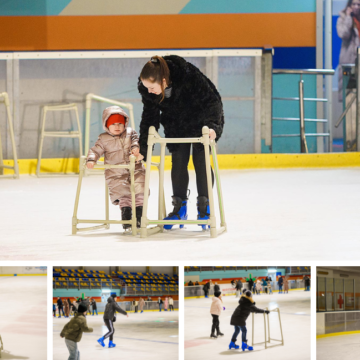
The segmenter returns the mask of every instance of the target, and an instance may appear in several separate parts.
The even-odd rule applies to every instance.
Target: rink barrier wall
[[[11,275],[11,277],[16,276],[47,276],[47,274],[1,274],[0,276],[6,276],[10,277]]]
[[[205,296],[196,296],[194,297],[184,297],[185,301],[187,299],[196,299],[205,298]],[[233,293],[229,293],[225,294],[223,293],[220,295],[225,296],[234,296],[237,294],[234,292]],[[305,288],[299,288],[297,289],[289,289],[289,291],[305,291]],[[279,292],[279,290],[272,290],[273,293],[275,293]],[[261,293],[265,296],[267,296],[269,294],[263,293]],[[215,295],[209,295],[209,297],[213,297]]]
[[[318,335],[316,337],[317,339],[329,337],[345,335],[358,334],[360,334],[360,330],[358,331],[350,331],[334,333]]]
[[[219,166],[221,170],[250,169],[273,169],[296,168],[326,168],[349,167],[360,167],[360,152],[352,152],[350,153],[309,154],[228,154],[218,155]],[[60,173],[75,173],[79,171],[79,158],[57,158],[55,159],[42,159],[41,165],[43,170],[47,172]],[[18,162],[20,174],[35,174],[37,163],[37,159],[20,159]],[[171,156],[165,156],[165,170],[171,170]],[[14,160],[4,160],[4,165],[13,166]],[[160,162],[160,156],[153,156],[153,162]],[[191,159],[189,165],[189,170],[195,170]],[[4,169],[4,174],[12,174],[12,170]]]

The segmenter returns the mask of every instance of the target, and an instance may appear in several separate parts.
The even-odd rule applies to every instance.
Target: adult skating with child
[[[109,343],[107,347],[112,348],[116,346],[117,345],[113,343],[113,338],[115,330],[113,324],[116,320],[116,312],[120,313],[124,315],[128,316],[127,312],[122,309],[116,302],[116,296],[117,295],[113,294],[107,299],[107,305],[106,305],[103,318],[106,326],[107,326],[108,330],[108,331],[104,336],[97,340],[99,344],[103,347],[105,347],[105,345],[104,340],[108,338],[109,338]]]
[[[242,343],[241,347],[244,352],[247,349],[251,351],[253,347],[247,345],[246,333],[247,335],[246,321],[250,314],[251,313],[264,313],[269,314],[269,311],[260,309],[255,306],[255,303],[252,297],[252,292],[249,290],[245,290],[239,301],[239,306],[235,310],[231,318],[230,324],[235,327],[235,331],[232,337],[231,341],[229,345],[229,349],[239,349],[239,345],[236,345],[237,337],[241,330],[242,336]]]
[[[210,308],[210,312],[212,316],[212,325],[210,338],[218,338],[216,337],[221,336],[225,335],[220,331],[220,323],[219,318],[221,314],[222,310],[225,310],[225,307],[223,307],[222,299],[220,291],[215,291],[214,296],[212,299],[212,303]],[[215,335],[215,331],[216,329],[216,333]]]
[[[189,138],[202,136],[202,126],[208,126],[210,130],[210,140],[219,140],[223,131],[224,119],[221,97],[213,83],[196,67],[179,56],[171,55],[162,57],[154,56],[144,65],[139,78],[138,89],[142,97],[143,111],[140,126],[140,152],[146,159],[147,151],[147,140],[149,127],[154,126],[158,131],[160,124],[164,127],[165,138]],[[173,211],[169,213],[165,220],[187,220],[188,183],[189,183],[188,165],[190,157],[191,143],[182,143],[180,144],[166,144],[172,156],[172,165],[171,174],[173,193],[172,199]],[[197,200],[198,220],[209,220],[208,184],[207,186],[204,146],[200,144],[193,144],[192,151],[193,159],[196,175],[196,182],[198,194]],[[165,229],[170,230],[174,225],[164,225]]]
[[[135,130],[128,126],[129,118],[125,111],[118,106],[110,106],[103,111],[102,120],[104,133],[100,134],[95,144],[89,151],[87,157],[87,168],[92,169],[100,157],[104,156],[104,163],[112,165],[130,164],[130,155],[134,155],[137,161],[135,167],[135,195],[137,227],[140,227],[142,212],[144,193],[145,169],[141,162],[142,157],[139,153],[139,137]],[[105,174],[106,182],[109,188],[110,196],[112,203],[120,206],[121,212],[122,220],[131,220],[132,216],[132,208],[130,182],[130,173],[128,169],[117,169],[114,168],[105,170]],[[131,224],[123,224],[124,230],[131,230]]]

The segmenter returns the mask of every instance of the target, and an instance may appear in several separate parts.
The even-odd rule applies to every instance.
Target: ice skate
[[[105,347],[104,338],[105,337],[102,337],[96,341],[103,347]]]
[[[173,196],[172,199],[173,199],[172,204],[174,207],[173,211],[169,213],[167,217],[164,218],[164,220],[187,220],[188,217],[187,212],[187,199],[182,200],[180,197]],[[174,225],[164,225],[164,229],[167,230],[171,230]],[[182,223],[180,227],[181,230],[184,226]]]
[[[216,340],[217,336],[213,333],[211,333],[210,338],[215,338]]]
[[[221,332],[219,328],[219,327],[216,328],[217,336],[224,336],[223,332],[222,334]]]
[[[132,211],[131,207],[123,207],[122,209],[121,207],[122,220],[131,220],[132,216]],[[130,233],[131,231],[131,225],[129,224],[122,224],[123,228],[125,231],[125,233]]]
[[[137,206],[136,209],[136,216],[137,228],[141,228],[141,220],[143,208],[142,206]]]
[[[200,220],[208,220],[209,218],[210,213],[209,204],[208,198],[204,196],[199,196],[197,199],[197,204],[198,214],[197,219]],[[201,224],[202,230],[205,231],[208,229],[210,229],[210,225],[205,225]]]
[[[229,350],[234,349],[239,349],[239,345],[236,345],[235,342],[231,341],[229,345]]]
[[[252,349],[254,348],[248,345],[247,346],[247,342],[242,342],[242,351],[245,351],[246,349],[250,351],[254,350]]]
[[[116,347],[116,343],[115,345],[110,339],[108,346],[109,348],[113,348]]]

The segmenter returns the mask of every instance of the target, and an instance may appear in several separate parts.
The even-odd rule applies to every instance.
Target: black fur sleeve
[[[158,131],[160,124],[160,111],[155,102],[154,102],[149,99],[145,99],[143,95],[142,100],[144,105],[143,108],[142,118],[140,124],[140,135],[139,140],[140,148],[140,152],[144,157],[144,161],[146,161],[147,149],[147,145],[148,131],[150,126],[154,126]]]
[[[258,308],[254,305],[253,304],[250,308],[250,311],[254,313],[263,313],[266,311]]]
[[[191,98],[191,102],[195,105],[195,111],[194,116],[198,122],[199,127],[207,126],[211,129],[214,129],[217,135],[216,141],[221,137],[223,130],[224,123],[223,108],[221,97],[213,83],[192,64],[188,64],[189,68],[189,72],[186,78],[186,90]]]

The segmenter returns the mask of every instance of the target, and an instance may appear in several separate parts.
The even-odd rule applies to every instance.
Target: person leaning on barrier
[[[95,144],[89,151],[87,157],[87,168],[92,169],[98,160],[104,155],[104,164],[117,165],[124,165],[130,163],[130,154],[134,155],[137,161],[135,168],[135,198],[137,227],[140,228],[144,195],[145,169],[141,162],[143,157],[139,153],[139,140],[137,132],[129,126],[129,118],[125,111],[118,106],[110,106],[103,111],[102,122],[105,133],[100,134]],[[121,169],[112,168],[105,170],[105,177],[109,190],[112,203],[120,206],[121,212],[122,220],[131,220],[132,216],[131,185],[130,173],[128,169]],[[131,224],[123,224],[124,230],[131,230]]]
[[[195,286],[199,286],[200,285],[198,281],[196,281],[195,284]]]
[[[357,57],[357,49],[360,45],[360,41],[359,37],[360,31],[360,0],[348,0],[345,9],[340,12],[339,17],[337,21],[336,27],[338,36],[342,39],[342,43],[340,52],[338,76],[338,99],[341,103],[343,96],[343,77],[341,65],[344,64],[355,64]]]
[[[154,56],[145,64],[139,76],[138,89],[142,97],[143,111],[140,126],[140,152],[146,159],[147,153],[147,143],[149,126],[154,126],[157,131],[162,124],[166,138],[197,138],[202,136],[202,126],[208,126],[210,130],[209,136],[211,140],[218,141],[222,135],[224,123],[223,105],[221,97],[213,83],[196,67],[179,56],[172,55],[163,57]],[[204,220],[209,219],[209,207],[204,146],[200,143],[193,144],[189,143],[170,143],[166,145],[172,155],[172,167],[171,174],[173,193],[172,199],[173,211],[169,213],[165,220],[187,220],[188,185],[189,181],[188,166],[190,157],[191,145],[194,165],[196,174],[198,220]],[[171,229],[173,225],[166,224],[163,228]]]
[[[194,286],[193,282],[191,280],[188,282],[188,286]]]

